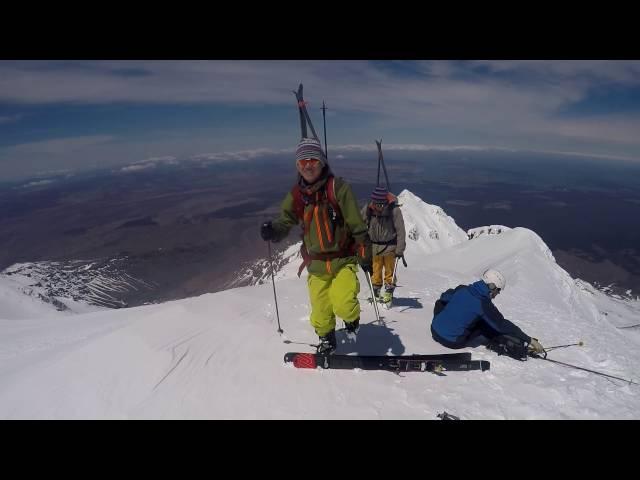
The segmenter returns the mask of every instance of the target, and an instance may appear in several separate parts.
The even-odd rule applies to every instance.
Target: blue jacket
[[[510,334],[522,339],[528,343],[532,340],[519,328],[503,316],[491,301],[489,289],[484,281],[480,280],[470,285],[460,285],[454,289],[450,289],[443,293],[436,305],[436,314],[432,321],[432,330],[445,340],[452,343],[464,343],[479,321],[483,321],[499,334]]]

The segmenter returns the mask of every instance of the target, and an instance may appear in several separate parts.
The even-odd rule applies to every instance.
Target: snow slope
[[[305,278],[297,279],[298,261],[293,254],[290,263],[279,272],[276,284],[280,321],[286,336],[278,336],[272,282],[156,305],[65,316],[44,314],[28,320],[13,318],[0,320],[0,418],[280,418],[433,419],[444,410],[465,419],[564,419],[640,419],[640,387],[535,359],[524,362],[497,356],[483,347],[469,348],[475,358],[491,360],[490,372],[453,372],[447,374],[312,370],[298,370],[281,362],[285,351],[313,351],[309,344],[317,340],[308,322],[309,309]],[[566,274],[555,262],[548,248],[536,233],[523,228],[506,229],[496,235],[481,235],[470,240],[439,207],[428,205],[405,190],[400,196],[407,229],[418,233],[406,242],[408,268],[398,267],[397,304],[390,310],[382,310],[385,325],[377,325],[372,308],[364,299],[369,295],[364,278],[360,273],[362,318],[357,341],[351,344],[340,331],[338,353],[383,354],[440,353],[449,350],[435,343],[429,333],[433,304],[444,289],[477,280],[487,266],[502,270],[508,285],[495,302],[501,312],[547,346],[585,341],[585,346],[554,350],[548,357],[637,381],[640,380],[640,330],[620,327],[640,323],[640,302],[615,300]]]

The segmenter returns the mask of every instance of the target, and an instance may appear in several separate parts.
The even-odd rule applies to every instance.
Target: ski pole
[[[573,346],[583,346],[584,344],[584,342],[580,341],[581,342],[571,344],[555,346],[545,348],[544,350],[548,352],[549,351],[555,349],[568,347]]]
[[[376,315],[376,318],[379,325],[381,323],[381,321],[378,309],[377,302],[374,291],[372,283],[371,278],[368,272],[364,272],[369,285],[372,297],[372,302],[374,306],[374,310]]]
[[[283,343],[288,344],[297,344],[310,346],[316,348],[318,348],[319,345],[305,342],[301,342],[293,341],[286,339],[288,340],[284,340]]]
[[[380,179],[381,165],[381,161],[380,157],[381,153],[379,152],[378,160],[377,177],[376,187],[379,187],[380,185]],[[376,143],[377,145],[377,140]]]
[[[401,257],[396,257],[396,258],[393,275],[393,280],[394,286],[396,283],[396,272],[399,258],[402,258],[403,264],[406,269],[407,265],[404,255],[399,256]]]
[[[278,333],[281,334],[284,332],[280,325],[279,315],[278,308],[276,291],[275,284],[273,264],[270,243],[272,242],[268,241],[267,243],[271,274],[273,289],[276,312],[278,327]]]
[[[399,257],[396,257],[395,262],[394,268],[393,275],[392,277],[394,286],[396,285],[397,281],[396,274],[398,263]]]
[[[636,385],[640,385],[640,384],[631,380],[626,379],[619,377],[610,375],[600,372],[588,369],[570,364],[550,359],[545,357],[541,357],[533,354],[533,358],[537,358],[555,363],[579,370],[585,371],[606,377],[615,379],[623,381],[630,384]]]

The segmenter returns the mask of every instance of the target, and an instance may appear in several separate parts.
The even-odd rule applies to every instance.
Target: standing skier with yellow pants
[[[397,202],[397,198],[383,187],[376,187],[372,193],[370,202],[363,208],[361,213],[367,224],[369,236],[372,242],[373,268],[372,282],[374,290],[374,296],[382,302],[390,305],[393,293],[396,286],[393,276],[396,259],[402,257],[406,246],[404,220]],[[379,295],[384,281],[385,293]]]
[[[299,275],[305,266],[308,271],[308,288],[312,309],[310,321],[320,339],[318,353],[328,354],[333,352],[337,345],[335,333],[336,315],[344,320],[347,332],[356,333],[359,326],[360,314],[360,305],[357,297],[360,289],[357,273],[359,264],[364,271],[371,275],[371,243],[355,197],[349,184],[342,179],[334,177],[319,142],[312,138],[303,138],[296,149],[296,165],[298,172],[298,181],[282,202],[280,216],[272,222],[265,222],[260,229],[263,240],[277,242],[285,238],[293,227],[302,221],[304,234],[301,252],[303,260]]]

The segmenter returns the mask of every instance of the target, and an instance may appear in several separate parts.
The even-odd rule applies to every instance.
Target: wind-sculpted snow
[[[297,269],[302,260],[300,252],[301,242],[297,242],[284,250],[278,251],[273,247],[271,259],[261,259],[243,268],[234,281],[230,282],[227,288],[232,288],[240,286],[255,285],[259,285],[266,282],[271,282],[271,273],[273,268],[274,278],[279,279],[293,276],[297,276]]]
[[[510,228],[505,226],[499,225],[492,225],[488,226],[480,227],[475,227],[468,230],[467,233],[469,239],[477,238],[482,235],[496,235],[506,231],[510,231]]]
[[[124,271],[119,265],[127,258],[104,261],[81,261],[25,263],[13,265],[0,273],[0,277],[8,287],[19,291],[28,296],[38,299],[59,311],[84,312],[91,307],[120,308],[128,306],[121,298],[121,294],[134,290],[155,288],[153,284],[133,277]]]

